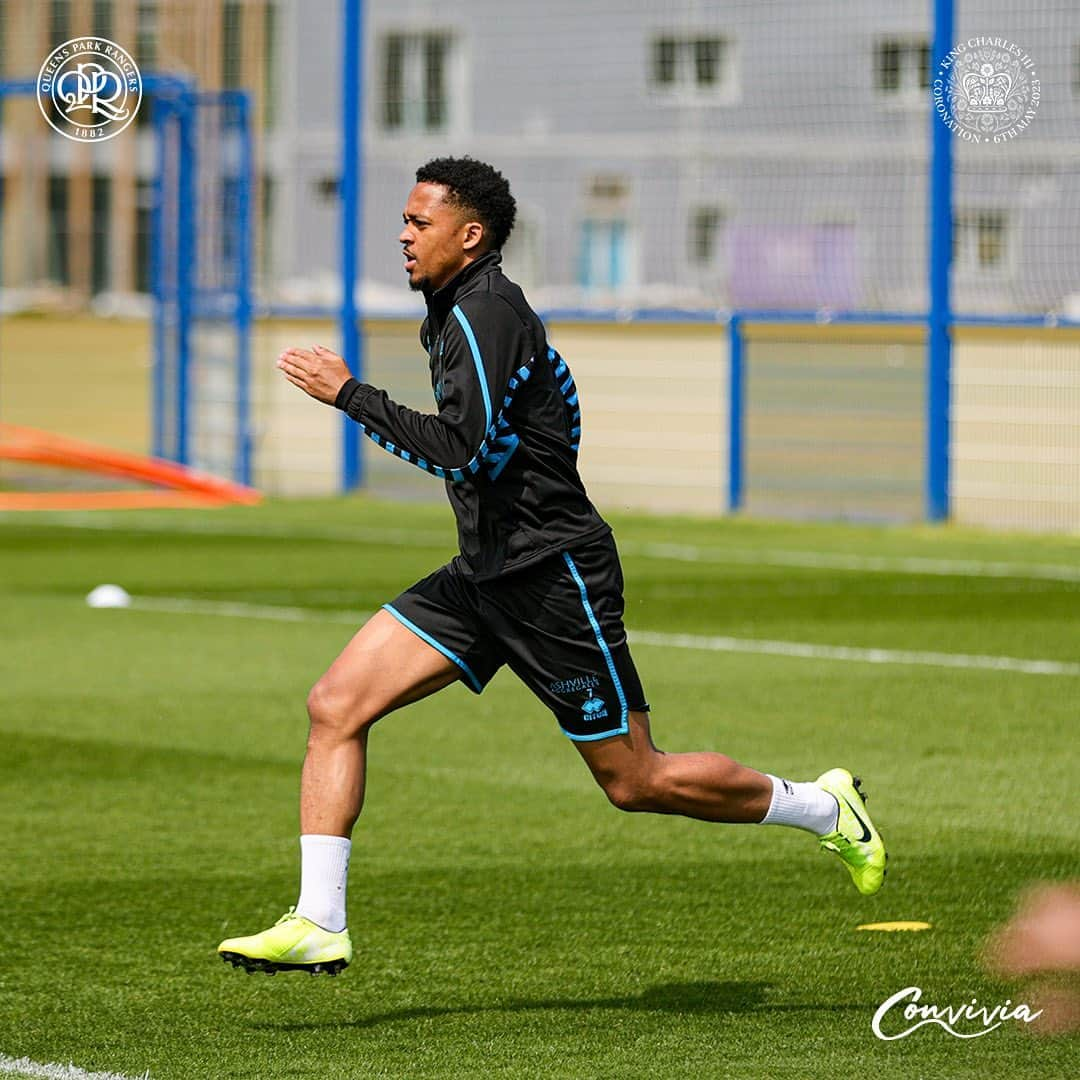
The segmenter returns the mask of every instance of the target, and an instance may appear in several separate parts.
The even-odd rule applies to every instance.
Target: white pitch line
[[[15,1074],[22,1077],[44,1078],[44,1080],[149,1080],[149,1070],[137,1078],[111,1072],[89,1072],[71,1064],[65,1065],[54,1063],[39,1063],[27,1058],[16,1059],[0,1053],[0,1073]]]
[[[717,636],[701,636],[631,631],[627,638],[635,644],[724,652],[752,653],[811,659],[1001,671],[1035,675],[1052,675],[1080,677],[1080,664],[1049,660],[1033,660],[1003,656],[977,655],[841,646]]]
[[[1080,582],[1080,565],[993,561],[896,556],[868,556],[840,553],[775,549],[757,549],[621,540],[618,547],[625,554],[658,560],[836,570],[873,573],[982,578],[1006,578]],[[150,520],[129,521],[99,513],[70,512],[36,516],[31,520],[63,528],[162,534],[200,535],[260,539],[371,543],[453,551],[456,545],[451,534],[430,530],[350,526],[298,529],[288,525],[268,524],[246,527],[231,522]],[[13,512],[0,512],[0,524],[28,524],[31,519]]]
[[[179,614],[191,614],[271,620],[289,622],[305,622],[320,621],[351,624],[358,626],[371,616],[372,612],[349,612],[298,607],[164,597],[133,597],[131,606],[139,610],[156,611]]]
[[[822,552],[782,550],[753,550],[664,543],[642,543],[631,541],[618,544],[623,553],[651,558],[675,561],[790,567],[805,569],[828,569],[875,573],[962,577],[1021,578],[1070,582],[1080,582],[1080,566],[1053,564],[1037,564],[895,556],[867,556]]]
[[[791,658],[997,671],[1032,675],[1080,677],[1080,663],[1002,656],[825,645],[812,643],[639,631],[629,631],[628,638],[632,644],[692,650],[772,655]],[[357,612],[160,597],[132,597],[134,609],[168,613],[234,617],[295,622],[322,622],[343,623],[359,627],[372,612]]]

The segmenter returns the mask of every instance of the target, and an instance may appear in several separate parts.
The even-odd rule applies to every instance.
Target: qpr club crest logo
[[[959,137],[971,143],[1004,143],[1014,138],[1026,129],[1035,117],[1041,98],[1041,85],[1032,58],[1021,48],[1004,37],[973,37],[949,50],[933,82],[934,107],[940,119]]]
[[[53,50],[42,65],[37,82],[37,100],[45,120],[60,134],[77,142],[101,142],[120,134],[134,119],[142,100],[142,81],[138,66],[127,51],[107,38],[87,37],[69,40]]]

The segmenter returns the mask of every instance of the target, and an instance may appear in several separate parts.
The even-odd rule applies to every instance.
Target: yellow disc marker
[[[859,925],[856,929],[860,931],[882,931],[886,932],[907,931],[919,931],[931,929],[931,923],[916,921],[893,921],[865,924]]]

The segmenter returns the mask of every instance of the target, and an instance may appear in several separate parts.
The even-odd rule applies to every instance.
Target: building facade
[[[367,307],[388,310],[403,303],[396,223],[416,165],[436,155],[467,153],[493,161],[511,178],[521,214],[506,254],[508,267],[545,307],[805,308],[919,311],[927,305],[926,230],[932,83],[929,0],[811,5],[802,0],[685,0],[659,8],[645,0],[556,0],[542,7],[512,0],[366,0],[363,44],[364,94],[356,103],[364,124],[362,265]],[[260,292],[272,304],[328,305],[336,302],[339,222],[341,4],[336,0],[8,0],[2,2],[5,72],[31,73],[55,41],[89,31],[130,43],[143,69],[181,72],[207,87],[242,87],[252,92],[257,135],[257,263]],[[1080,8],[1061,0],[1026,9],[994,0],[959,1],[957,41],[998,33],[1023,46],[1042,85],[1037,117],[1021,138],[997,146],[956,141],[954,280],[957,309],[973,312],[1079,312],[1080,255],[1068,239],[1080,224],[1080,162],[1074,139],[1080,114]],[[4,284],[56,284],[78,303],[97,293],[144,290],[153,158],[149,126],[90,151],[51,136],[28,100],[4,107]]]
[[[3,284],[16,303],[79,306],[102,294],[145,294],[150,286],[150,236],[155,158],[152,126],[153,98],[147,95],[133,125],[119,137],[92,147],[60,138],[46,125],[34,100],[26,94],[5,97],[2,116],[3,176]],[[267,0],[0,0],[0,77],[11,80],[33,79],[50,51],[65,40],[91,35],[119,42],[134,56],[142,71],[183,75],[206,89],[243,88],[251,93],[255,128],[259,132],[267,122],[267,89],[273,87],[269,63],[276,47],[278,4]]]

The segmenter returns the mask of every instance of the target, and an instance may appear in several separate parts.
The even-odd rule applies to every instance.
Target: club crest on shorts
[[[593,696],[591,688],[588,697],[582,706],[583,719],[586,721],[594,721],[606,718],[608,713],[605,703],[602,698]]]

